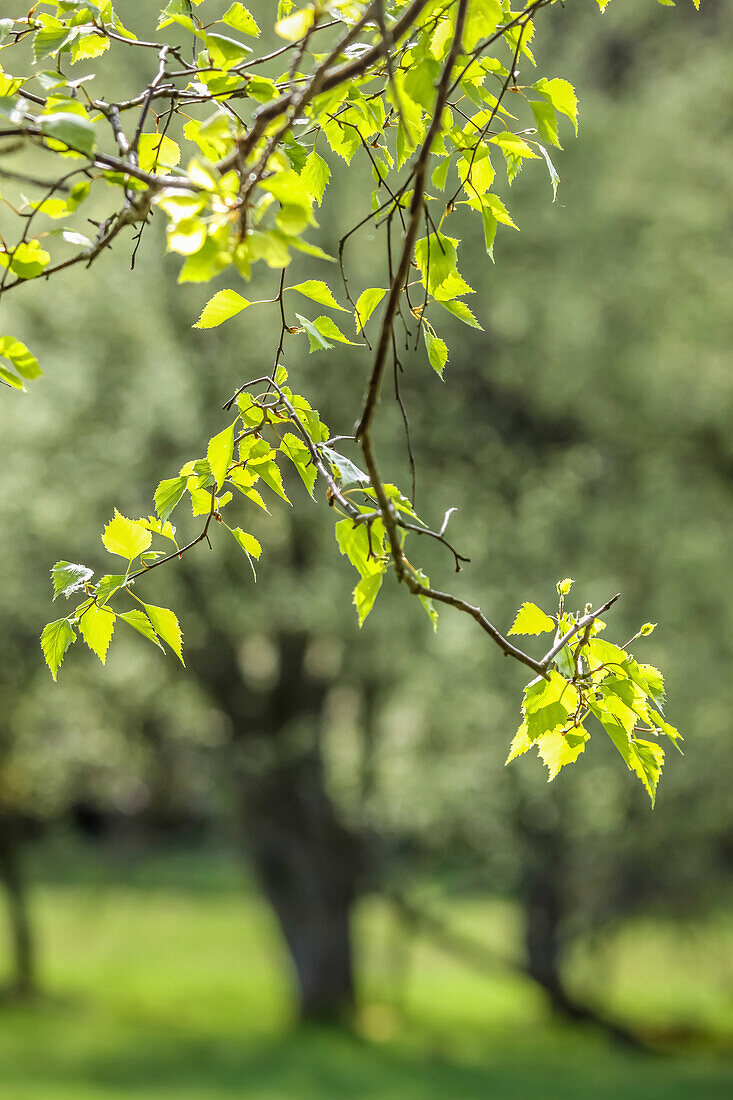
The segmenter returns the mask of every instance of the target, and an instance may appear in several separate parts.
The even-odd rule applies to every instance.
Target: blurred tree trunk
[[[562,975],[562,958],[567,939],[566,924],[570,911],[568,850],[571,840],[563,796],[559,788],[543,801],[530,801],[518,793],[515,809],[517,830],[523,847],[520,898],[524,911],[525,925],[526,972],[545,991],[552,1009],[565,1019],[599,1028],[619,1043],[637,1049],[644,1047],[637,1036],[624,1026],[608,1018],[589,1004],[574,997],[567,987]]]
[[[520,885],[520,900],[524,910],[526,965],[528,974],[546,991],[553,1009],[564,1015],[576,1018],[575,1007],[565,988],[561,972],[561,961],[563,945],[563,925],[567,912],[567,870],[565,856],[567,837],[564,826],[561,798],[557,791],[542,800],[529,800],[518,790],[515,808],[516,827],[521,840],[522,862]]]
[[[525,918],[525,946],[528,973],[546,992],[554,1009],[567,1015],[569,1000],[564,989],[560,969],[562,942],[561,926],[565,913],[561,839],[555,829],[534,829],[530,838],[525,827],[524,836],[528,848],[523,871],[522,896]]]
[[[273,769],[254,783],[246,783],[243,811],[249,848],[264,890],[275,911],[292,957],[297,979],[300,1017],[305,1020],[330,1021],[346,1017],[354,1007],[354,988],[350,920],[357,889],[359,845],[353,836],[339,823],[325,789],[320,756],[316,751]]]
[[[11,959],[11,970],[7,993],[14,997],[30,997],[36,990],[34,945],[27,896],[22,868],[22,848],[21,825],[14,814],[0,808],[0,880],[5,892]]]
[[[321,727],[328,683],[308,670],[307,653],[310,637],[301,631],[283,631],[270,640],[273,645],[273,668],[270,677],[249,676],[233,640],[215,630],[208,631],[207,648],[197,655],[196,665],[203,684],[232,722],[232,738],[225,763],[232,784],[243,838],[266,896],[274,910],[294,965],[300,1018],[305,1021],[337,1021],[346,1018],[355,1004],[350,919],[361,876],[363,844],[340,820],[326,788],[321,748]]]

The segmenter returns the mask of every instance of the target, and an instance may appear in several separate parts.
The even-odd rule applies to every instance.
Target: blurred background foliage
[[[173,473],[222,425],[220,407],[239,382],[269,367],[276,320],[256,311],[209,334],[190,330],[210,289],[176,283],[178,259],[162,256],[160,227],[151,225],[132,273],[119,246],[91,270],[32,284],[4,300],[3,324],[39,355],[47,374],[25,397],[2,391],[3,476],[0,482],[0,685],[0,870],[9,916],[2,957],[8,994],[0,1016],[0,1056],[11,1097],[312,1097],[728,1096],[733,1074],[724,1056],[733,1033],[730,756],[732,619],[728,562],[732,527],[730,186],[733,13],[721,0],[705,0],[701,14],[616,1],[604,16],[569,5],[546,20],[541,67],[573,81],[581,97],[580,141],[568,140],[556,163],[563,181],[556,204],[541,172],[525,170],[505,196],[521,232],[503,231],[492,267],[479,240],[466,238],[460,252],[484,334],[455,326],[445,384],[415,354],[402,380],[418,468],[417,508],[433,524],[453,505],[452,538],[472,562],[459,578],[441,553],[426,553],[428,570],[507,625],[521,598],[551,606],[557,578],[575,576],[578,603],[623,591],[608,630],[620,642],[647,619],[661,624],[639,652],[667,673],[670,716],[686,737],[686,758],[668,758],[655,811],[598,734],[579,763],[550,785],[535,759],[502,766],[517,723],[522,676],[467,623],[445,612],[434,636],[419,609],[390,583],[361,633],[349,600],[353,579],[333,540],[331,517],[292,484],[292,505],[250,518],[266,551],[255,585],[238,549],[222,539],[145,584],[152,598],[181,612],[189,667],[165,660],[136,635],[114,645],[106,669],[79,653],[52,684],[36,640],[51,604],[46,572],[57,558],[103,566],[99,532],[116,505],[128,516],[147,513],[156,481]],[[307,357],[303,337],[290,337],[285,362],[335,432],[350,431],[364,383],[364,352]],[[332,253],[361,210],[358,171],[341,167],[330,206],[321,211],[322,245]],[[355,970],[357,1036],[286,1032],[295,1016],[326,1016],[347,998]],[[405,488],[410,477],[397,409],[383,403],[383,468]],[[381,285],[381,247],[367,232],[346,252],[354,285]],[[607,1036],[675,1051],[672,1063],[627,1057],[607,1047]],[[249,297],[267,297],[277,273],[264,274]],[[296,260],[298,278],[311,277],[314,265]]]

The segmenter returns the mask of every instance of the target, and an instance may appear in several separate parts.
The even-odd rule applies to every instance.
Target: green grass
[[[516,1100],[607,1100],[694,1100],[733,1096],[733,1065],[712,1049],[685,1050],[670,1057],[645,1057],[621,1052],[594,1036],[556,1026],[548,1018],[543,1000],[531,986],[505,972],[488,975],[468,970],[424,943],[401,941],[381,907],[365,905],[357,926],[365,1006],[358,1038],[322,1031],[294,1032],[290,1018],[287,964],[267,908],[252,895],[217,880],[216,888],[183,889],[165,880],[109,885],[90,878],[84,885],[60,884],[37,889],[36,905],[48,998],[32,1007],[0,1010],[0,1097],[4,1100],[215,1100],[235,1097],[250,1100]],[[668,1029],[715,1023],[720,1034],[729,1028],[733,1016],[725,979],[714,962],[718,951],[730,946],[730,922],[723,922],[710,931],[706,968],[685,937],[656,925],[625,930],[604,965],[614,1007],[647,1024],[651,1019]],[[476,935],[510,948],[517,915],[501,902],[467,901],[457,906],[456,921]],[[579,956],[576,967],[580,976],[591,964]]]

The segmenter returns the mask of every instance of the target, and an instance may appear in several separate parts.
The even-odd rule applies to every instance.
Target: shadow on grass
[[[117,1018],[93,1033],[72,1011],[54,1023],[54,1012],[28,1012],[0,1015],[0,1095],[9,1100],[119,1100],[130,1096],[144,1100],[222,1100],[235,1097],[251,1100],[515,1100],[584,1100],[622,1097],[626,1100],[723,1100],[733,1094],[733,1068],[722,1061],[675,1059],[665,1062],[619,1052],[561,1030],[527,1034],[490,1035],[464,1055],[456,1055],[456,1036],[426,1038],[424,1034],[391,1043],[373,1044],[347,1034],[326,1029],[306,1029],[275,1039],[219,1034],[206,1038],[197,1033],[127,1025]]]

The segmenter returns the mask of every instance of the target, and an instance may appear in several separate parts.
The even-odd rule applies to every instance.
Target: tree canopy
[[[176,613],[150,600],[147,574],[176,561],[224,527],[254,570],[263,548],[241,517],[287,499],[282,470],[292,465],[312,497],[320,484],[334,513],[337,546],[358,573],[353,600],[363,625],[390,570],[421,603],[435,628],[440,604],[469,615],[503,652],[536,673],[524,693],[521,724],[511,746],[509,760],[536,746],[552,777],[583,753],[594,717],[653,800],[665,756],[658,739],[681,740],[665,717],[662,673],[632,656],[629,646],[655,628],[648,622],[622,646],[599,637],[616,597],[570,609],[571,579],[557,583],[558,605],[550,613],[525,600],[509,630],[502,633],[477,605],[434,584],[414,559],[422,539],[438,542],[456,572],[469,560],[447,538],[452,508],[432,528],[415,509],[417,476],[399,378],[420,348],[425,367],[444,377],[450,350],[439,332],[446,313],[473,329],[482,325],[464,299],[474,291],[459,270],[460,235],[481,232],[491,260],[499,226],[516,229],[505,192],[527,161],[548,171],[553,198],[560,180],[548,147],[560,148],[561,125],[577,131],[578,105],[574,87],[560,76],[534,78],[534,35],[558,0],[534,0],[515,12],[506,0],[377,0],[371,3],[280,3],[271,27],[243,6],[171,0],[151,30],[125,27],[110,4],[57,0],[1,21],[0,113],[6,121],[0,135],[22,158],[18,171],[5,173],[24,187],[21,200],[9,204],[18,231],[2,240],[0,294],[75,266],[88,267],[127,232],[134,236],[133,263],[153,215],[165,219],[168,251],[182,258],[178,282],[228,281],[204,304],[194,328],[214,329],[250,309],[270,310],[273,349],[224,403],[225,423],[197,456],[157,485],[153,515],[132,519],[116,511],[102,532],[102,545],[119,563],[98,579],[88,565],[58,561],[51,571],[54,598],[72,599],[73,610],[44,627],[41,646],[53,677],[78,636],[104,662],[119,621],[183,660],[182,634]],[[288,372],[288,349],[298,337],[314,353],[328,352],[336,370],[345,345],[359,346],[371,364],[355,426],[329,427]],[[318,243],[316,212],[341,161],[364,186],[364,206],[332,257]],[[390,377],[402,421],[411,465],[411,484],[399,487],[381,475],[376,436],[380,399]],[[21,391],[42,372],[31,350],[10,333],[0,342],[0,378]],[[149,73],[145,86],[105,87],[105,64],[111,51],[143,53]],[[382,285],[357,287],[349,265],[353,250],[378,243],[383,251]],[[273,272],[271,296],[251,302],[236,289],[259,264]],[[170,518],[185,498],[199,527],[181,539]],[[548,635],[542,656],[533,656],[510,638]],[[292,264],[308,277],[287,277]]]

